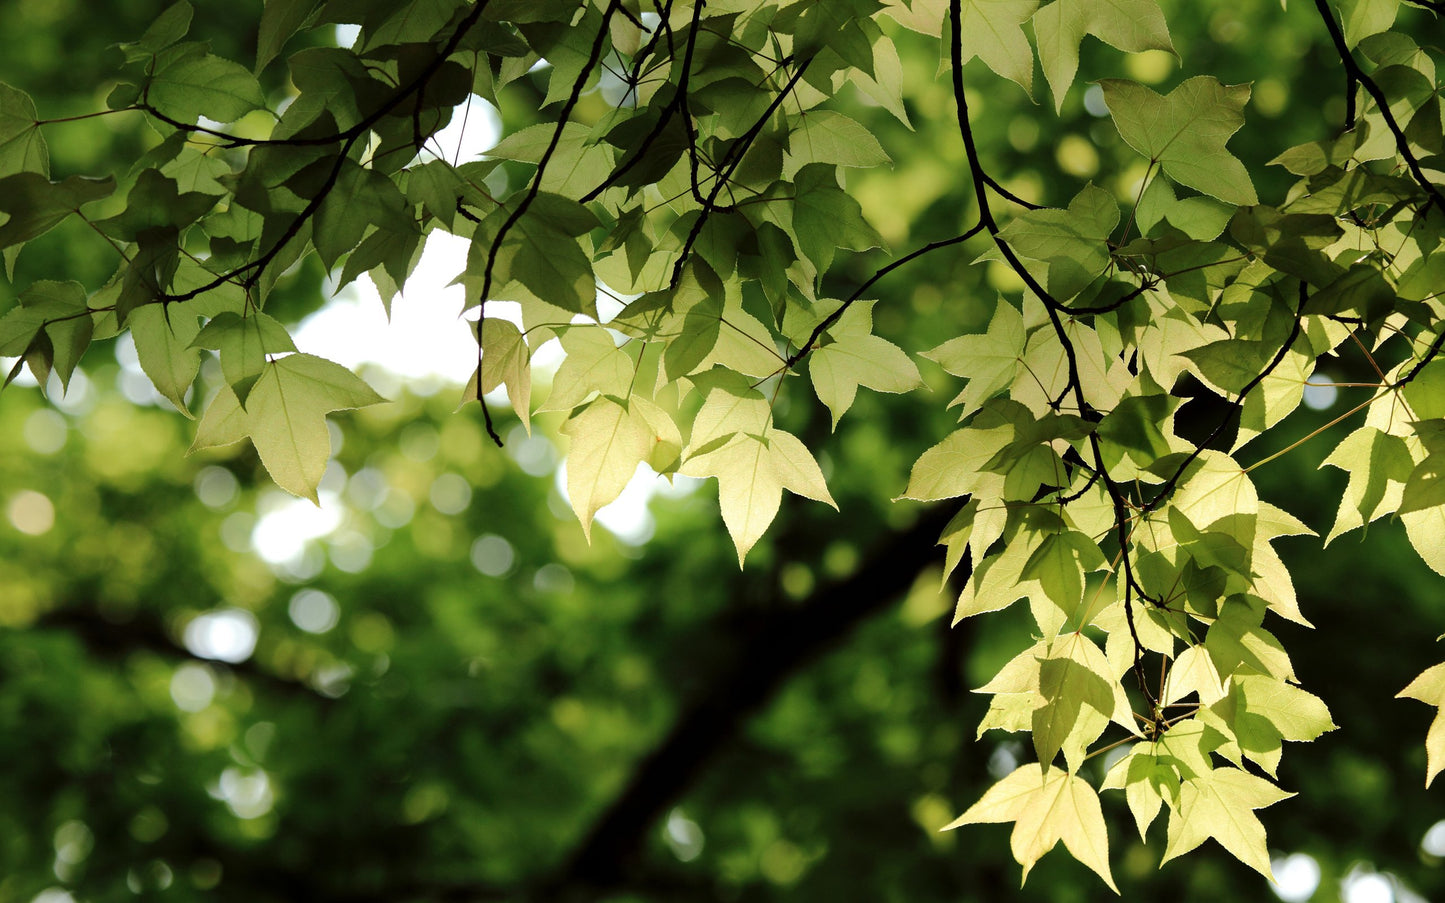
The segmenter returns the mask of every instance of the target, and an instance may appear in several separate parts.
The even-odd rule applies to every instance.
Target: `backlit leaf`
[[[1109,111],[1126,143],[1158,165],[1170,178],[1228,203],[1247,205],[1259,203],[1250,178],[1242,162],[1225,149],[1225,143],[1244,123],[1242,111],[1251,93],[1248,85],[1225,86],[1210,76],[1191,77],[1164,97],[1137,83],[1119,79],[1105,79],[1101,81]]]

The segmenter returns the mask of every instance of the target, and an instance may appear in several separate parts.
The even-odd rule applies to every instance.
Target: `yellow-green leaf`
[[[1198,76],[1185,81],[1165,96],[1135,82],[1119,79],[1101,79],[1108,108],[1125,142],[1150,160],[1158,163],[1171,179],[1232,204],[1250,205],[1259,203],[1248,172],[1243,163],[1224,148],[1227,141],[1244,123],[1243,109],[1251,94],[1249,85],[1225,86],[1210,76]]]
[[[295,354],[266,363],[252,388],[244,410],[228,386],[218,393],[201,420],[192,449],[228,444],[249,436],[269,474],[279,487],[298,496],[318,501],[316,490],[331,454],[330,435],[326,425],[326,414],[338,410],[353,409],[385,401],[352,372],[333,362],[307,354]]]
[[[1426,740],[1427,762],[1426,787],[1445,767],[1445,709],[1440,708],[1445,705],[1445,662],[1426,669],[1397,694],[1397,698],[1409,698],[1424,702],[1437,708],[1437,713],[1428,731]]]
[[[1024,881],[1035,863],[1062,840],[1067,850],[1082,863],[1094,871],[1117,893],[1109,867],[1107,834],[1097,794],[1083,779],[1062,770],[1029,764],[1022,766],[990,788],[980,800],[942,830],[950,830],[967,824],[1016,822],[1011,837],[1011,848],[1016,859],[1023,867]]]
[[[1264,826],[1253,812],[1295,795],[1263,779],[1236,768],[1220,768],[1184,782],[1181,788],[1179,807],[1171,813],[1164,862],[1188,852],[1210,838],[1214,839],[1233,855],[1268,878],[1273,880]]]

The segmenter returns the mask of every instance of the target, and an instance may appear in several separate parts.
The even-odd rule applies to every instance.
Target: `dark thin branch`
[[[484,396],[480,374],[483,330],[486,321],[485,306],[492,287],[496,263],[503,243],[508,233],[522,217],[539,193],[546,169],[558,145],[573,110],[578,102],[592,70],[600,59],[608,34],[608,27],[612,16],[620,6],[620,0],[611,0],[604,13],[593,42],[588,59],[578,76],[558,117],[550,142],[538,161],[536,172],[528,190],[500,227],[490,246],[483,276],[476,333],[478,349],[478,374],[476,396],[482,407],[487,433],[499,448],[504,444],[496,431]]]
[[[1120,308],[1125,304],[1140,296],[1145,292],[1155,287],[1157,283],[1153,280],[1146,277],[1140,285],[1120,298],[1108,304],[1089,307],[1074,307],[1069,305],[1066,309],[1073,315],[1094,315],[1112,312]]]
[[[912,585],[919,571],[937,557],[935,541],[953,513],[941,507],[926,511],[913,526],[890,536],[852,576],[820,589],[803,605],[777,608],[734,639],[734,645],[745,652],[727,665],[681,715],[666,738],[638,764],[624,790],[591,825],[579,846],[536,899],[555,899],[563,890],[613,886],[623,880],[643,849],[649,831],[663,812],[679,798],[751,713],[767,702],[795,671],[840,641],[862,622],[888,608]]]
[[[296,146],[340,143],[336,161],[321,188],[297,216],[276,243],[259,258],[221,275],[198,287],[179,294],[157,292],[158,300],[164,304],[184,302],[244,276],[242,287],[249,290],[258,282],[265,268],[300,231],[320,207],[338,179],[345,160],[358,139],[412,94],[421,91],[455,50],[467,33],[480,19],[490,0],[480,0],[460,23],[434,59],[405,87],[356,125],[330,138],[257,140],[243,139],[230,146],[277,144]],[[160,117],[180,129],[194,131],[198,129]],[[148,112],[158,115],[147,106]]]
[[[1222,432],[1237,409],[1242,408],[1249,393],[1271,374],[1279,366],[1300,334],[1305,305],[1308,299],[1308,286],[1302,279],[1299,283],[1299,300],[1291,332],[1268,366],[1246,384],[1213,431],[1195,447],[1155,496],[1142,506],[1140,516],[1144,516],[1158,508],[1173,492],[1182,478],[1184,472]]]
[[[1414,179],[1429,197],[1428,205],[1432,203],[1445,213],[1445,198],[1440,191],[1426,176],[1418,159],[1410,149],[1408,140],[1390,108],[1388,97],[1380,87],[1359,65],[1347,45],[1341,28],[1325,0],[1315,0],[1316,7],[1329,32],[1338,54],[1349,76],[1359,83],[1374,100],[1381,115],[1395,139],[1397,149]]]
[[[694,245],[698,238],[710,212],[717,209],[716,199],[740,163],[746,151],[768,120],[791,92],[812,61],[811,57],[802,61],[789,79],[764,112],[749,130],[735,142],[722,162],[727,165],[720,168],[717,179],[707,197],[702,202],[703,208],[688,234],[674,267],[671,282],[674,286],[679,282],[683,269]]]
[[[594,200],[640,161],[666,128],[673,116],[684,112],[691,64],[703,3],[695,2],[687,38],[677,92],[660,114],[657,122],[637,146],[627,160],[620,165],[602,182],[579,199],[583,204]],[[660,35],[666,34],[670,41],[672,33],[665,15],[663,21],[653,39],[654,43]],[[690,120],[687,124],[691,143],[692,129]],[[692,190],[697,191],[696,178],[694,174]],[[668,1],[667,9],[670,14],[672,0]]]
[[[1018,196],[1006,189],[985,172],[984,177],[984,183],[991,188],[1002,197],[1029,210],[1036,210],[1043,209],[1042,205],[1035,204],[1024,199]]]
[[[811,351],[823,333],[837,322],[852,303],[856,302],[869,288],[882,278],[898,268],[932,251],[964,242],[978,234],[985,226],[980,223],[957,236],[947,239],[932,242],[882,267],[857,288],[837,309],[816,326],[806,341],[784,362],[782,370],[790,370]]]
[[[963,81],[962,18],[961,0],[950,0],[950,38],[952,81],[958,127],[964,143],[982,223],[988,230],[1006,261],[1025,284],[1042,302],[1065,356],[1068,379],[1080,416],[1087,421],[1096,422],[1102,417],[1084,397],[1076,352],[1059,314],[1070,311],[1042,286],[1000,234],[1000,230],[989,206],[987,178],[971,127]],[[1133,571],[1130,556],[1130,517],[1128,503],[1119,485],[1108,473],[1097,431],[1091,430],[1087,437],[1094,469],[1102,482],[1112,505],[1125,585],[1124,606],[1132,627],[1132,595],[1148,600]],[[1142,647],[1138,635],[1134,633],[1136,679],[1152,710],[1155,702],[1144,679],[1141,663]]]
[[[1426,365],[1438,355],[1445,344],[1445,329],[1437,336],[1419,361],[1390,388],[1400,389],[1412,381]]]

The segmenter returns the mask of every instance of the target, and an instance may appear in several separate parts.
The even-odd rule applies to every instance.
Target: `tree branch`
[[[495,266],[503,243],[508,233],[521,218],[538,195],[546,169],[559,143],[572,112],[579,100],[593,67],[598,63],[608,34],[611,17],[620,8],[620,0],[611,0],[604,13],[586,63],[579,74],[557,118],[557,123],[547,147],[539,159],[534,177],[526,193],[502,224],[490,245],[483,275],[476,332],[478,355],[478,367],[476,397],[482,408],[486,431],[497,447],[502,447],[503,443],[493,424],[489,408],[484,396],[481,366],[483,331],[486,320],[485,307],[493,283]]]
[[[1390,108],[1389,100],[1380,87],[1359,65],[1347,45],[1341,28],[1325,0],[1315,0],[1316,7],[1328,30],[1349,79],[1359,83],[1374,100],[1387,127],[1395,138],[1397,148],[1412,176],[1429,197],[1429,201],[1445,213],[1445,198],[1440,191],[1425,175],[1419,161],[1410,149],[1408,140]],[[1353,109],[1353,101],[1347,97],[1347,102]]]
[[[912,584],[921,568],[937,557],[935,541],[953,513],[942,506],[925,511],[913,526],[894,534],[850,577],[820,589],[803,605],[775,610],[749,629],[730,628],[740,655],[713,677],[706,689],[687,707],[665,739],[639,762],[624,790],[594,822],[554,879],[541,889],[537,899],[551,899],[567,890],[618,885],[641,853],[648,832],[667,807],[680,797],[752,712],[764,704],[795,671],[845,637],[862,622],[890,606]]]
[[[882,267],[857,288],[838,308],[816,326],[806,341],[782,365],[781,370],[790,370],[811,351],[823,333],[837,322],[850,306],[855,302],[876,282],[896,269],[932,251],[964,242],[984,229],[984,224],[980,222],[963,233],[947,239],[932,242]]]

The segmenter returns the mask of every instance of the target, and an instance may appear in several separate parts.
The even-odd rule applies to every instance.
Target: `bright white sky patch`
[[[655,523],[646,503],[657,491],[662,482],[651,468],[644,462],[639,464],[630,481],[617,499],[597,511],[593,519],[626,544],[635,546],[645,544],[654,535]],[[565,467],[558,467],[556,474],[556,485],[559,493],[566,499],[568,493]]]
[[[1325,410],[1333,405],[1339,394],[1338,389],[1333,383],[1334,377],[1326,371],[1316,371],[1305,384],[1302,399],[1305,406],[1313,410]]]
[[[298,348],[355,369],[365,363],[376,364],[409,381],[437,377],[463,385],[477,367],[477,347],[472,324],[460,316],[465,299],[463,287],[448,285],[464,269],[468,240],[435,230],[428,238],[422,258],[402,294],[393,301],[390,323],[375,287],[364,277],[338,294],[334,300],[302,322],[295,335]]]

